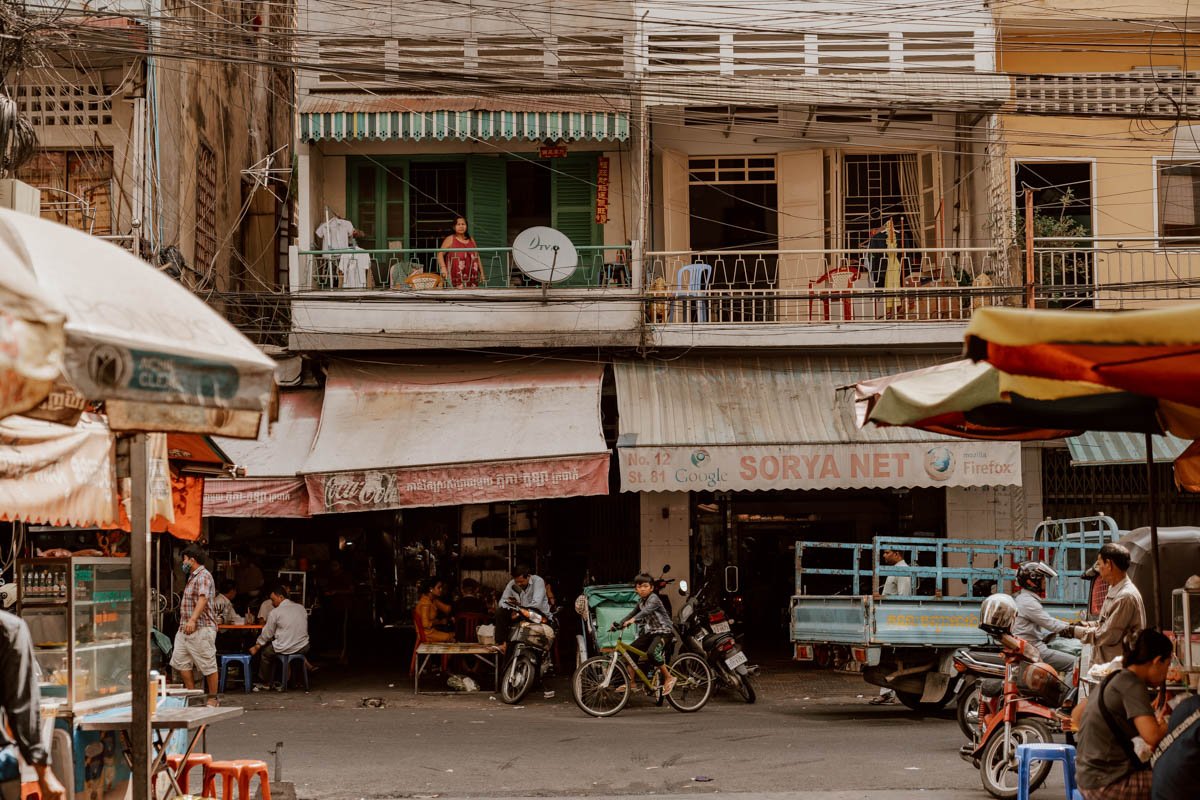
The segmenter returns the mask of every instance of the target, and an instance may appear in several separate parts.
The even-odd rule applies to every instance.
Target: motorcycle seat
[[[999,679],[984,679],[980,681],[980,691],[982,696],[987,697],[997,697],[1003,694],[1003,681]]]

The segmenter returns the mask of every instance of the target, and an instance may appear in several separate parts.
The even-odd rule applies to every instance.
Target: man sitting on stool
[[[269,688],[276,655],[305,654],[309,648],[308,617],[304,607],[288,599],[288,589],[281,584],[273,587],[270,594],[274,607],[256,643],[249,651],[252,656],[261,653],[259,668],[260,684],[255,686],[255,690]]]

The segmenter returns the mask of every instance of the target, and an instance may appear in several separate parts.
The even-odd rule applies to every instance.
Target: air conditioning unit
[[[34,215],[40,215],[40,201],[41,191],[33,186],[16,179],[0,179],[0,207],[7,208]]]

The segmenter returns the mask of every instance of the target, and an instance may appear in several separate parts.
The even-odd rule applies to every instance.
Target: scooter
[[[1019,744],[1051,743],[1055,732],[1071,732],[1070,715],[1060,707],[1064,705],[1064,686],[1052,666],[1039,661],[1034,647],[1008,633],[988,630],[989,634],[998,641],[1004,660],[1004,675],[997,698],[986,683],[981,683],[980,724],[977,738],[960,750],[960,755],[979,769],[983,786],[993,797],[1014,799],[1018,793],[1018,769],[1016,753]],[[1044,782],[1051,768],[1051,762],[1041,761],[1033,764],[1029,784],[1031,793]]]
[[[506,657],[502,670],[498,690],[501,700],[507,704],[518,704],[531,689],[535,682],[543,680],[551,669],[553,661],[550,655],[557,632],[557,622],[553,614],[546,615],[536,608],[510,605],[511,610],[527,610],[531,613],[527,619],[523,617],[513,624],[509,634]]]
[[[671,564],[664,564],[660,576],[654,580],[653,589],[654,593],[658,595],[669,615],[673,614],[672,603],[670,597],[666,590],[670,584],[674,582],[674,578],[665,578],[671,569]]]
[[[680,581],[679,593],[688,598],[680,611],[677,626],[677,632],[684,648],[704,657],[711,670],[724,686],[736,690],[746,703],[755,703],[756,693],[746,655],[731,632],[731,622],[722,609],[706,597],[707,583],[697,593],[688,597],[687,581]]]
[[[1004,675],[1004,657],[999,647],[992,645],[959,648],[953,655],[953,665],[961,680],[957,693],[957,723],[968,740],[973,741],[979,732],[982,695],[994,697],[999,694]],[[987,714],[995,708],[987,708]]]

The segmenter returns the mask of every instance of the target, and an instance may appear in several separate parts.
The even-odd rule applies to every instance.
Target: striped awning
[[[1106,432],[1089,431],[1077,436],[1066,439],[1073,466],[1099,466],[1125,464],[1144,464],[1146,460],[1145,437],[1140,433]],[[1172,463],[1192,442],[1169,434],[1165,436],[1152,436],[1155,462]]]
[[[303,140],[312,141],[332,140],[414,141],[431,140],[507,140],[626,141],[630,130],[629,115],[624,112],[453,110],[426,111],[343,111],[300,114],[300,135]]]

